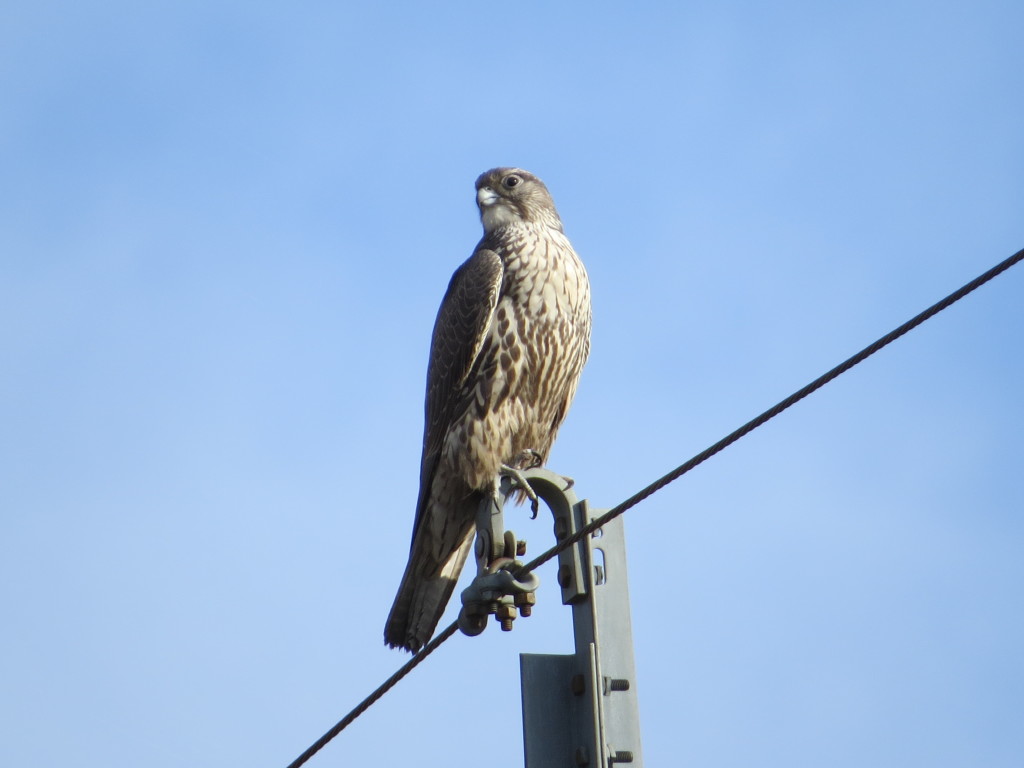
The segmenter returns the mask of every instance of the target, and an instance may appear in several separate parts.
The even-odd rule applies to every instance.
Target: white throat
[[[497,204],[481,205],[481,218],[485,232],[491,232],[498,228],[516,223],[521,223],[522,221],[515,211],[506,205],[501,203],[495,203]]]

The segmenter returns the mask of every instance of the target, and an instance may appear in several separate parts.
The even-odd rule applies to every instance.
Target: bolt
[[[630,681],[627,679],[613,679],[606,678],[608,689],[610,691],[628,691],[630,688]]]
[[[625,750],[621,751],[614,751],[609,757],[609,763],[632,763],[634,760],[634,756],[632,751]]]
[[[556,517],[554,525],[554,532],[557,540],[563,540],[568,534],[568,521],[563,517]]]
[[[570,586],[572,582],[572,574],[571,567],[567,565],[561,565],[558,570],[557,580],[561,588],[566,588]]]
[[[576,696],[582,696],[585,691],[585,682],[582,674],[577,674],[572,676],[570,683],[571,692]]]
[[[517,611],[514,605],[503,603],[498,606],[496,613],[496,617],[500,623],[502,631],[511,631],[513,627],[513,622],[517,616]]]
[[[586,747],[581,746],[576,748],[575,755],[575,764],[581,768],[590,764],[589,755]]]
[[[530,591],[526,593],[520,593],[515,596],[514,603],[519,609],[520,613],[523,617],[528,617],[532,615],[532,606],[536,604],[536,595]]]
[[[521,557],[525,556],[527,549],[527,542],[524,540],[520,540],[516,542],[516,556]]]

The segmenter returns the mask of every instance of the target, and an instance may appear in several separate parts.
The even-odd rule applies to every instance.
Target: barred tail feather
[[[414,652],[423,646],[433,634],[450,598],[471,548],[474,530],[470,526],[463,535],[461,540],[443,563],[438,573],[427,577],[423,576],[426,555],[415,545],[385,627],[384,639],[389,646],[402,648]]]

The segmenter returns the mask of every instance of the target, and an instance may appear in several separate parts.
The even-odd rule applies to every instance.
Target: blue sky
[[[519,164],[545,179],[591,276],[594,300],[593,355],[550,461],[596,507],[610,507],[1024,244],[1024,73],[1018,56],[1024,9],[1018,2],[397,4],[71,3],[41,1],[0,10],[0,600],[0,764],[44,766],[284,766],[405,660],[381,644],[382,627],[406,559],[418,478],[424,375],[431,323],[449,277],[480,237],[471,184],[485,168]],[[650,766],[1019,766],[1024,755],[1024,489],[1020,480],[1024,377],[1024,268],[1016,268],[631,512],[626,517],[644,752]],[[518,652],[568,653],[572,630],[547,567],[536,613],[510,633],[455,638],[310,763],[424,766],[521,765]],[[551,542],[547,522],[514,521],[535,554]]]

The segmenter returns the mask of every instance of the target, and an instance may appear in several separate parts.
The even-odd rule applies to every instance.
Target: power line
[[[1024,248],[898,327],[750,421],[634,495],[518,569],[519,574],[531,571],[663,488],[718,453],[899,338],[1024,259]]]
[[[1024,259],[1024,248],[928,308],[767,410],[579,530],[518,569],[517,576],[530,572],[698,466],[869,357],[1007,270]],[[453,622],[435,637],[421,650],[287,767],[294,768],[301,766],[371,706],[455,633],[459,623]]]
[[[371,706],[455,633],[458,628],[458,623],[454,622],[436,636],[405,664],[369,695],[358,705],[296,759],[286,768],[297,768],[305,763],[324,746]]]

